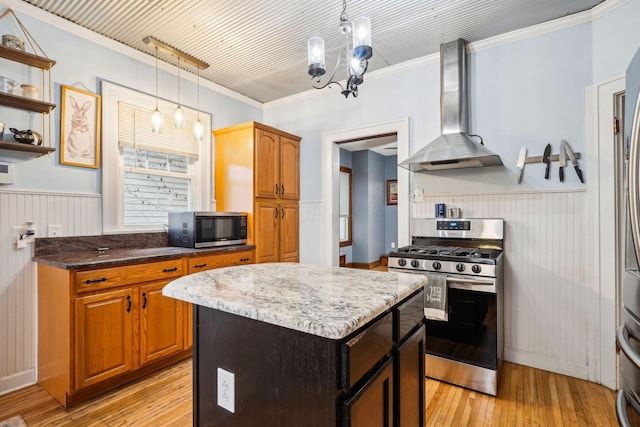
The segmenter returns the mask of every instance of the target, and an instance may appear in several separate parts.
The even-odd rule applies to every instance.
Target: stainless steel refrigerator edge
[[[638,256],[640,252],[640,98],[640,48],[634,56],[626,72],[624,136],[629,155],[627,167],[627,215],[625,239],[625,271],[623,277],[621,299],[621,319],[617,334],[617,340],[619,348],[619,369],[620,387],[616,400],[616,412],[620,426],[640,425],[640,273],[638,268],[640,264]]]

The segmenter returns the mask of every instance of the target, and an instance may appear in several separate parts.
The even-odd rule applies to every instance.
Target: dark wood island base
[[[343,339],[330,339],[194,304],[194,426],[239,426],[317,427],[336,426],[424,426],[424,354],[425,334],[423,316],[423,293],[420,289]],[[218,367],[233,374],[233,412],[218,405]]]

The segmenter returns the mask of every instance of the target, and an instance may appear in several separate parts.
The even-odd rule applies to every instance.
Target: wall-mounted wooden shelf
[[[0,105],[27,110],[35,112],[49,114],[56,105],[51,103],[6,93],[0,91]]]
[[[55,151],[55,148],[49,147],[16,142],[4,140],[0,140],[0,158],[17,158],[22,159],[35,158]]]
[[[16,49],[10,48],[0,45],[0,57],[3,58],[45,70],[51,69],[56,63],[56,61]]]

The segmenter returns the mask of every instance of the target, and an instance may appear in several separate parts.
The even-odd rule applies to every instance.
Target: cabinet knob
[[[284,185],[285,184],[281,184],[281,195],[284,195],[285,190]]]
[[[275,193],[277,196],[278,192],[278,184],[275,184]]]
[[[282,208],[282,212],[281,217],[284,218],[285,216],[285,212],[284,208]]]
[[[278,218],[279,209],[277,208],[275,208],[275,218]]]

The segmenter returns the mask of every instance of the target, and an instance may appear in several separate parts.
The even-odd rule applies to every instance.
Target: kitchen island
[[[235,426],[325,426],[342,425],[359,426],[424,425],[424,349],[423,292],[426,276],[401,273],[390,273],[292,263],[275,263],[222,268],[180,277],[163,288],[164,295],[194,304],[194,397],[194,425]]]

